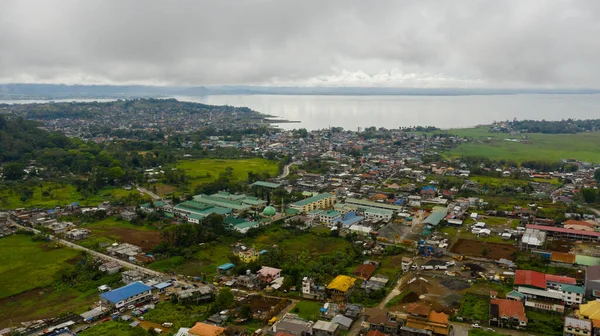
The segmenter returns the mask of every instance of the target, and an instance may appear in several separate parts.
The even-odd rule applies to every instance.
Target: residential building
[[[346,301],[353,289],[356,279],[348,276],[342,275],[338,275],[327,287],[327,292],[334,302],[341,302]]]
[[[145,274],[137,270],[128,270],[121,273],[122,281],[127,284],[135,282],[141,281],[145,278]]]
[[[373,308],[365,309],[366,321],[369,325],[369,330],[375,330],[386,334],[395,335],[397,334],[399,325],[396,321],[392,319],[390,315],[385,311],[381,309]]]
[[[127,243],[120,244],[114,245],[107,247],[107,254],[115,256],[121,258],[126,258],[133,257],[138,254],[142,252],[141,247]]]
[[[308,334],[312,334],[312,323],[305,320],[299,318],[297,315],[288,313],[280,320],[275,323],[271,328],[271,332],[276,335],[281,332],[296,336],[304,336]]]
[[[300,201],[295,202],[289,205],[290,207],[304,213],[308,213],[310,211],[317,209],[325,209],[330,208],[334,206],[336,200],[334,195],[329,193],[322,193],[324,194],[319,194]]]
[[[576,311],[575,314],[577,318],[587,320],[596,321],[600,320],[600,300],[595,300],[589,302],[585,304],[580,305],[579,310]],[[596,323],[593,323],[593,335],[600,335],[600,324]]]
[[[137,216],[137,214],[136,213],[131,211],[126,210],[122,212],[121,213],[120,215],[123,220],[130,221],[136,218]]]
[[[571,317],[565,317],[564,328],[564,336],[589,336],[593,335],[592,321],[588,320],[584,320]]]
[[[304,277],[302,284],[302,294],[303,298],[306,298],[316,300],[323,300],[326,296],[326,291],[324,286],[319,286],[315,285],[314,280],[308,277]]]
[[[226,328],[221,327],[201,322],[198,322],[187,332],[189,336],[217,336],[224,335]]]
[[[525,306],[535,308],[560,312],[564,312],[564,304],[570,305],[582,303],[584,294],[584,288],[576,285],[576,279],[570,277],[545,274],[538,272],[527,270],[517,270],[515,276],[514,284],[517,291],[526,295]]]
[[[152,298],[151,287],[146,285],[139,281],[137,281],[126,285],[117,289],[103,293],[100,296],[101,301],[105,304],[109,304],[117,308],[121,308],[133,304],[146,301]]]
[[[573,241],[582,241],[590,243],[596,243],[600,242],[600,232],[580,230],[556,227],[529,224],[525,226],[528,229],[535,229],[546,232],[547,236],[556,239],[561,239]]]
[[[394,211],[390,210],[377,208],[367,207],[363,212],[364,216],[369,219],[372,220],[382,220],[387,221],[391,220]]]
[[[364,280],[368,280],[376,270],[377,266],[372,263],[366,262],[357,267],[353,272],[353,275]]]
[[[409,272],[411,267],[413,263],[413,259],[409,257],[403,257],[401,263],[401,269],[403,273]]]
[[[121,266],[118,262],[114,261],[108,261],[110,262],[106,262],[99,266],[99,270],[103,272],[105,272],[109,274],[114,274],[118,272],[121,268]]]
[[[234,245],[232,253],[239,258],[242,262],[247,263],[258,261],[259,257],[260,259],[260,254],[258,250],[253,247],[247,247],[243,245],[239,244],[235,244],[237,245]]]
[[[338,326],[338,330],[341,330],[346,331],[350,329],[353,322],[353,320],[343,315],[338,314],[330,321],[333,323],[337,325]]]
[[[316,336],[335,336],[337,333],[338,329],[338,325],[332,322],[322,321],[323,320],[318,320],[312,327],[313,334],[311,335]]]
[[[449,316],[442,312],[439,313],[433,310],[429,307],[418,303],[413,303],[407,308],[408,315],[405,326],[400,331],[401,335],[413,334],[414,335],[424,335],[424,332],[430,332],[430,335],[448,335],[449,327]]]
[[[278,279],[281,275],[281,269],[274,268],[266,266],[262,266],[260,270],[257,272],[259,280],[264,283],[269,283],[276,279]]]
[[[403,209],[403,207],[399,205],[391,204],[383,202],[379,202],[371,201],[363,199],[351,198],[346,198],[345,203],[349,205],[353,205],[365,208],[371,208],[389,210],[395,212],[401,212]]]
[[[527,326],[528,320],[525,313],[523,302],[505,299],[490,299],[490,318],[489,323],[491,326],[495,326],[507,328],[523,328]]]
[[[334,210],[327,210],[329,211],[322,212],[319,214],[319,218],[321,222],[329,226],[342,217],[341,213]]]
[[[89,230],[85,229],[73,229],[69,231],[67,231],[65,235],[67,239],[78,241],[78,240],[82,240],[88,237],[89,233]]]

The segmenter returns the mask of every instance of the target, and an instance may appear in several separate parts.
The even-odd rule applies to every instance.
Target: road
[[[300,163],[298,162],[293,162],[289,164],[284,166],[283,171],[283,172],[278,178],[282,179],[287,177],[288,176],[290,172],[290,168],[292,165],[296,165]]]
[[[51,235],[48,235],[52,240],[71,248],[84,251],[94,256],[102,259],[108,261],[113,261],[119,263],[123,267],[136,270],[152,276],[167,277],[167,275],[129,262],[92,250],[87,248],[59,238]],[[41,231],[21,225],[11,220],[11,222],[20,228],[31,231],[35,233],[42,233]]]
[[[138,186],[137,189],[140,193],[143,193],[148,195],[154,199],[155,200],[162,200],[162,198],[154,193],[150,191],[145,188],[141,187]]]
[[[393,298],[401,293],[400,287],[401,288],[403,284],[403,276],[400,276],[397,281],[396,285],[394,287],[386,297],[377,307],[377,308],[382,309],[384,309],[386,304]]]

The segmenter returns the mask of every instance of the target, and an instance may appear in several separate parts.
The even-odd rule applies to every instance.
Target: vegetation
[[[249,174],[258,173],[266,173],[272,177],[277,175],[278,169],[278,163],[274,161],[258,158],[230,159],[210,159],[206,159],[186,160],[180,161],[176,164],[176,168],[183,170],[190,180],[192,187],[202,184],[216,181],[222,173],[226,172],[228,168],[231,168],[232,176],[231,180],[238,182],[246,179]]]
[[[103,323],[97,324],[90,328],[84,331],[78,333],[78,335],[85,336],[103,336],[107,335],[116,336],[145,336],[151,334],[139,326],[132,329],[127,322],[115,321],[109,321]]]
[[[398,295],[397,295],[394,297],[385,305],[387,309],[388,308],[394,306],[403,302],[403,301],[409,294],[413,293],[413,291],[409,289],[410,290],[405,291]]]
[[[463,317],[467,317],[475,321],[485,322],[489,320],[489,297],[478,295],[476,294],[468,293],[463,296],[458,314],[458,315]]]
[[[322,306],[320,302],[308,301],[303,300],[303,301],[298,302],[291,312],[298,315],[301,318],[310,321],[315,321],[319,320],[319,310]]]
[[[509,132],[512,130],[516,130],[531,133],[545,133],[549,134],[568,133],[593,132],[594,131],[600,130],[600,119],[588,119],[584,120],[572,119],[556,121],[536,120],[515,120],[507,122],[508,127],[504,128],[499,128],[498,131],[503,132]]]
[[[76,251],[59,246],[53,242],[34,242],[30,236],[14,235],[0,239],[0,259],[3,261],[0,265],[0,278],[3,279],[0,289],[0,298],[2,298],[21,293],[32,289],[46,287],[52,285],[56,276],[60,271],[69,268],[67,261],[76,257],[79,253]]]
[[[496,331],[492,331],[481,329],[470,329],[468,335],[469,336],[508,336],[508,334],[504,334],[500,332]]]
[[[529,310],[526,313],[528,320],[527,330],[534,333],[547,336],[559,336],[563,335],[563,330],[564,324],[562,315]]]
[[[183,304],[166,301],[167,302],[162,302],[156,305],[155,309],[149,310],[144,316],[145,320],[160,324],[167,322],[173,323],[173,329],[176,330],[181,327],[189,327],[194,325],[195,323],[204,319],[208,310],[208,305],[199,305],[195,304],[191,305],[183,305]]]

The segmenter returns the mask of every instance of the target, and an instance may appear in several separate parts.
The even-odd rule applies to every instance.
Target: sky
[[[0,0],[0,83],[131,84],[191,86],[236,85],[296,86],[522,88],[600,88],[600,1],[570,0],[409,1],[237,0],[192,1],[122,0]]]

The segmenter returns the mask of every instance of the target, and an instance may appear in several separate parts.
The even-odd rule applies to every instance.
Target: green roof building
[[[306,213],[312,210],[319,209],[325,209],[333,207],[335,203],[335,195],[328,193],[324,193],[322,194],[318,194],[314,196],[290,204],[290,207],[299,211]]]

